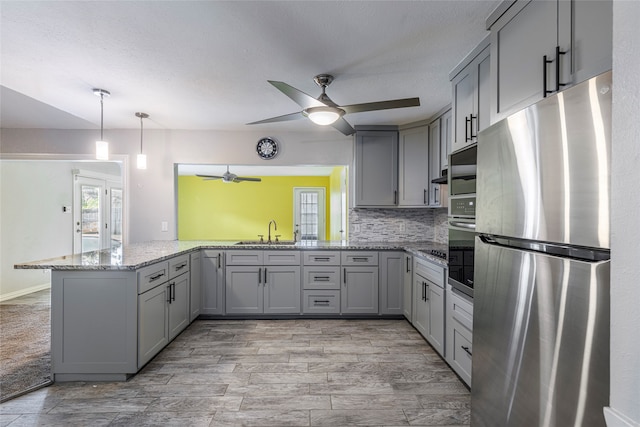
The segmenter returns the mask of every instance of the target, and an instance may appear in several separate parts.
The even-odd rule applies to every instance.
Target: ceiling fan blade
[[[234,180],[234,182],[248,181],[253,182],[261,182],[261,178],[247,177],[236,177]]]
[[[212,180],[219,179],[223,179],[223,177],[222,176],[218,176],[206,175],[196,174],[197,177],[200,177],[205,179],[206,180]]]
[[[420,100],[417,98],[409,98],[392,100],[349,105],[339,107],[343,109],[347,114],[352,113],[357,113],[362,112],[379,110],[400,108],[420,106]]]
[[[304,109],[314,107],[326,106],[326,104],[307,94],[291,86],[286,83],[278,81],[273,81],[269,80],[268,82],[274,86]]]
[[[330,126],[332,126],[339,131],[345,135],[351,135],[355,133],[355,129],[343,118],[341,117]]]
[[[304,117],[301,112],[295,112],[297,113],[292,113],[263,120],[252,122],[246,124],[249,125],[267,123],[286,121],[296,120]]]

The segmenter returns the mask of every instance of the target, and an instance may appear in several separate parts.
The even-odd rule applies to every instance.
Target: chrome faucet
[[[277,225],[276,221],[272,219],[269,223],[268,228],[268,238],[267,243],[271,243],[271,225],[273,222],[274,227],[274,231],[277,231]]]

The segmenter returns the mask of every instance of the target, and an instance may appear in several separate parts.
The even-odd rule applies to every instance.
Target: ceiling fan
[[[333,75],[321,74],[314,77],[314,82],[322,88],[322,93],[317,99],[283,82],[271,80],[267,81],[302,107],[302,111],[250,123],[248,125],[294,120],[307,117],[316,124],[323,125],[330,125],[345,135],[355,134],[355,129],[342,117],[347,114],[379,110],[419,106],[420,104],[419,98],[409,98],[339,106],[330,99],[326,93],[326,89],[334,79]]]
[[[243,181],[256,182],[261,182],[261,178],[249,177],[240,177],[234,174],[229,171],[229,167],[227,164],[227,170],[222,176],[208,175],[196,174],[196,176],[203,178],[206,180],[214,180],[221,179],[225,183],[239,183]]]

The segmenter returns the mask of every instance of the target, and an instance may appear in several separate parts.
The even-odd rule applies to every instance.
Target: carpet
[[[0,304],[0,403],[51,383],[50,328],[50,306],[41,304],[34,305],[16,304]]]

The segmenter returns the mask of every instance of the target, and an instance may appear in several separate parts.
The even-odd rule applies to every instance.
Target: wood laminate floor
[[[193,323],[137,375],[126,382],[93,383],[77,382],[56,384],[0,405],[0,426],[104,426],[408,426],[468,426],[470,417],[470,393],[451,370],[410,324],[403,320],[314,320],[200,320]]]

